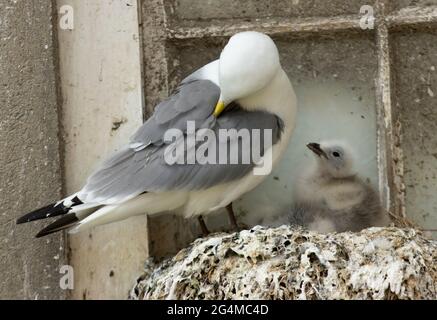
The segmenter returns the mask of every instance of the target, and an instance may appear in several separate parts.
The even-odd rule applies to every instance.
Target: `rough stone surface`
[[[345,233],[324,235],[286,226],[270,229],[258,226],[252,229],[232,234],[214,234],[206,238],[199,239],[172,258],[155,265],[151,262],[146,263],[146,272],[138,280],[131,292],[131,299],[436,299],[437,261],[437,242],[425,238],[418,232],[413,229],[383,228],[371,228],[358,233]]]
[[[343,15],[358,15],[363,4],[362,0],[332,0],[328,1],[322,0],[303,1],[295,0],[278,0],[274,1],[254,0],[242,0],[238,1],[228,0],[179,0],[177,1],[165,1],[167,9],[166,11],[171,20],[175,20],[178,24],[189,25],[208,25],[211,21],[235,19],[253,20],[263,18],[280,17],[284,17],[293,19],[305,17],[323,17]],[[369,0],[364,3],[368,5],[373,5],[375,1]]]
[[[437,30],[429,30],[424,32],[397,34],[394,38],[393,52],[394,54],[393,65],[397,67],[393,71],[396,88],[394,95],[396,103],[394,111],[395,120],[402,124],[400,130],[402,137],[400,145],[403,151],[404,177],[406,200],[406,212],[415,212],[410,217],[419,225],[428,229],[437,229],[437,199],[434,195],[437,191],[437,110],[436,106],[437,96]],[[437,239],[437,231],[434,235]]]
[[[414,7],[422,7],[433,6],[437,5],[437,0],[395,0],[397,1],[392,1],[392,7],[395,9],[400,9],[413,6]]]
[[[55,63],[53,45],[51,1],[18,1],[0,0],[0,276],[0,298],[31,299],[48,299],[61,298],[64,292],[59,288],[59,265],[64,264],[63,259],[64,254],[62,234],[58,234],[42,239],[35,239],[34,236],[43,223],[16,226],[15,219],[21,214],[58,199],[61,193],[61,180],[59,156],[58,125]]]

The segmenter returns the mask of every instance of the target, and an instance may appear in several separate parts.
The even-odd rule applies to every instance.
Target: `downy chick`
[[[306,146],[313,152],[316,158],[314,165],[304,172],[295,187],[295,199],[290,215],[290,223],[303,226],[311,230],[323,233],[351,231],[358,231],[373,226],[387,226],[390,221],[388,215],[384,213],[377,192],[356,175],[353,169],[353,158],[351,150],[343,143],[335,142],[324,142],[320,143],[310,143]]]

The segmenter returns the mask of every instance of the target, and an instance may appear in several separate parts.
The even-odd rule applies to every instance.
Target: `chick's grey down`
[[[351,231],[355,232],[373,226],[386,226],[389,222],[388,216],[384,211],[381,205],[378,193],[360,178],[353,169],[353,158],[351,150],[346,145],[339,142],[324,142],[320,143],[311,143],[307,145],[315,157],[314,163],[308,167],[297,181],[295,187],[294,203],[290,211],[289,220],[291,224],[303,226],[311,230],[323,233]]]

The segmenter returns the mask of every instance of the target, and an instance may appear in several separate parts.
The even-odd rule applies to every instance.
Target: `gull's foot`
[[[248,229],[248,226],[244,224],[240,223],[240,224],[238,223],[236,218],[232,207],[232,203],[227,206],[226,207],[228,214],[229,219],[231,224],[234,231],[240,231],[246,229]]]

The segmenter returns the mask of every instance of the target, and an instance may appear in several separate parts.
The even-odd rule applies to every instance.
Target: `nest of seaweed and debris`
[[[270,228],[257,226],[251,229],[232,234],[215,234],[197,240],[174,256],[156,265],[150,261],[146,265],[146,271],[138,280],[130,295],[130,299],[436,299],[437,261],[437,242],[425,238],[420,232],[413,229],[385,228],[370,228],[357,233],[321,234],[289,226]]]

